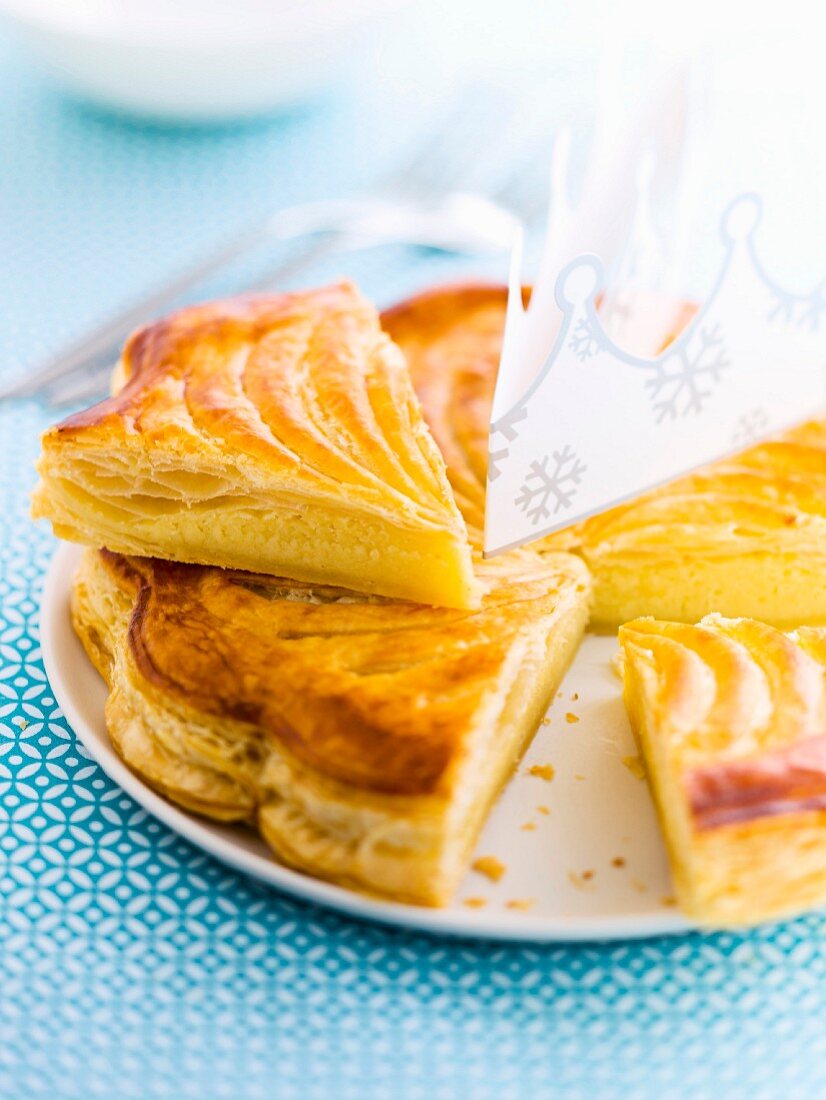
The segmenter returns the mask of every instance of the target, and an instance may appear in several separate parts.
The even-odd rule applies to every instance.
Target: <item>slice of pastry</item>
[[[253,570],[453,607],[475,607],[477,597],[465,527],[454,502],[440,456],[424,422],[401,353],[381,330],[376,312],[350,284],[341,284],[317,291],[236,299],[190,308],[136,333],[124,348],[115,396],[46,432],[32,511],[51,520],[59,537],[121,552]]]
[[[713,610],[731,616],[753,616],[781,626],[826,622],[826,422],[813,422],[717,463],[648,494],[531,545],[531,550],[569,550],[583,556],[595,578],[594,627],[608,629],[643,614],[692,623]],[[480,540],[483,525],[488,423],[504,322],[506,290],[495,287],[461,286],[434,291],[402,304],[383,316],[385,327],[404,350],[430,427],[444,455],[449,476],[475,542]],[[646,301],[634,323],[634,351],[652,355],[679,332],[693,312],[684,304]]]
[[[582,561],[566,554],[546,558],[519,552],[479,566],[482,608],[469,612],[356,595],[345,590],[239,572],[87,551],[73,589],[73,622],[89,656],[111,687],[105,715],[113,744],[126,763],[151,785],[184,806],[220,820],[253,822],[281,860],[312,874],[398,899],[437,905],[447,901],[462,874],[489,807],[534,732],[581,638],[589,612],[590,581]]]
[[[644,759],[670,854],[679,903],[689,916],[707,925],[739,925],[791,914],[826,902],[826,628],[805,627],[787,635],[758,621],[709,615],[696,626],[643,618],[621,627],[625,701]]]
[[[548,538],[543,546],[577,552],[587,561],[596,579],[594,626],[609,629],[642,613],[691,623],[714,610],[731,617],[751,616],[783,628],[826,623],[826,422],[816,420],[698,471],[642,497]]]

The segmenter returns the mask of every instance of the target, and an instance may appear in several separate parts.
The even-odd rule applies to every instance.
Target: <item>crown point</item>
[[[570,263],[560,272],[556,286],[556,297],[558,305],[564,310],[567,305],[581,306],[594,297],[602,284],[602,267],[600,261],[594,256],[581,256]]]
[[[762,202],[758,195],[749,193],[739,196],[730,203],[723,215],[722,224],[722,234],[727,240],[734,241],[747,239],[755,230],[760,221],[762,213]]]

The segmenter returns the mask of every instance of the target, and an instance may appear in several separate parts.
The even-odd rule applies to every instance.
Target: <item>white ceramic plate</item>
[[[144,808],[188,840],[228,864],[292,894],[353,915],[416,929],[494,939],[545,941],[602,940],[677,933],[690,927],[674,908],[666,858],[646,784],[623,762],[636,754],[611,662],[617,646],[613,638],[590,636],[585,641],[527,755],[493,810],[478,846],[476,856],[494,856],[505,869],[497,883],[477,871],[469,871],[449,909],[437,910],[374,900],[278,865],[257,835],[243,827],[218,825],[184,811],[153,792],[122,763],[111,747],[104,722],[105,688],[70,627],[69,584],[81,550],[63,544],[54,558],[45,585],[41,615],[41,640],[45,666],[56,698],[74,731],[100,766]],[[529,772],[535,765],[553,767],[551,781]]]

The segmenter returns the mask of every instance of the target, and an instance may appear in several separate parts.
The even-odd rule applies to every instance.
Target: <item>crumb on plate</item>
[[[536,904],[536,899],[531,898],[521,899],[514,898],[507,901],[506,904],[506,908],[513,910],[528,911]]]
[[[596,888],[592,880],[593,872],[585,872],[581,874],[573,870],[569,870],[568,875],[569,880],[575,888],[584,891],[592,891]]]
[[[486,899],[482,897],[469,897],[464,900],[463,903],[467,908],[478,909],[483,908],[487,903]]]
[[[484,856],[476,859],[472,864],[472,870],[485,876],[493,882],[499,882],[507,870],[506,865],[494,856]]]
[[[572,724],[580,721],[579,716],[572,712],[567,712],[565,716],[566,722]]]
[[[541,765],[532,765],[529,769],[529,775],[534,776],[549,782],[554,778],[555,770],[551,764],[543,764]]]
[[[540,805],[536,807],[536,812],[545,816],[549,816],[551,811],[549,807],[545,805]]]
[[[617,856],[612,859],[611,863],[613,867],[618,868],[624,868],[626,864],[625,858],[621,856]]]

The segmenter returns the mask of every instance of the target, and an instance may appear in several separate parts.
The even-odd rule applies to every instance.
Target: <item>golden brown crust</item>
[[[532,734],[579,641],[587,620],[590,588],[586,568],[569,554],[546,560],[524,553],[478,566],[485,595],[477,613],[435,608],[251,574],[87,551],[75,587],[73,619],[78,634],[111,688],[106,721],[117,752],[151,785],[190,809],[224,820],[253,820],[282,859],[313,873],[419,902],[440,903],[449,897],[489,805]]]
[[[625,695],[631,721],[643,752],[670,850],[680,901],[691,916],[709,923],[747,923],[798,910],[826,898],[826,682],[826,629],[807,628],[789,635],[756,621],[711,615],[695,626],[641,619],[621,627],[620,640],[624,656]]]
[[[748,615],[785,626],[826,621],[826,422],[812,422],[583,522],[532,544],[533,551],[566,550],[582,555],[595,577],[594,627],[611,628],[642,614],[693,622],[713,610],[732,616]],[[404,351],[429,424],[443,454],[458,503],[477,543],[483,526],[488,424],[505,316],[506,290],[500,287],[469,285],[432,290],[384,314],[384,325]],[[666,345],[694,314],[690,303],[653,303],[666,320]]]
[[[349,283],[311,291],[233,299],[188,308],[136,333],[126,345],[119,371],[122,387],[111,398],[58,424],[45,434],[34,514],[48,517],[60,536],[129,553],[267,572],[459,607],[475,607],[472,566],[465,528],[452,496],[441,458],[425,424],[401,354],[381,330],[376,312]]]
[[[560,574],[527,557],[516,566],[480,565],[488,589],[481,612],[471,613],[384,600],[360,601],[342,589],[325,589],[277,579],[160,561],[135,560],[127,565],[141,577],[129,628],[130,654],[141,676],[156,689],[214,717],[256,724],[304,763],[341,782],[387,793],[424,794],[436,790],[461,746],[469,719],[522,631],[540,616],[549,615],[559,597]],[[116,559],[119,577],[126,570],[120,559]]]

